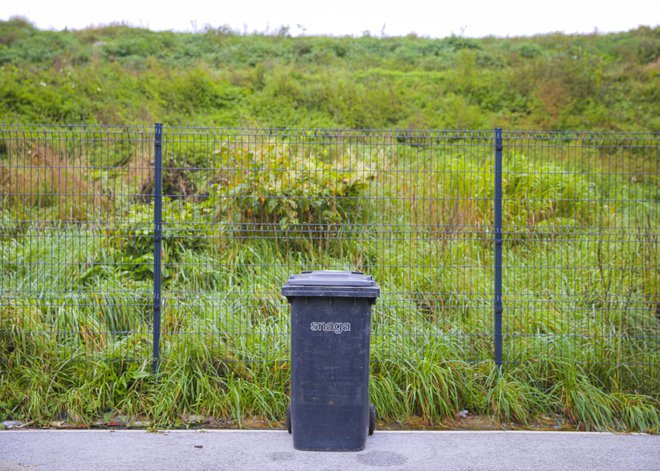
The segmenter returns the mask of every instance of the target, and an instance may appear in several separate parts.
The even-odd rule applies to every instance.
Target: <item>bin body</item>
[[[291,304],[291,395],[290,418],[294,447],[299,450],[334,451],[358,451],[364,449],[369,427],[370,410],[369,405],[369,361],[371,318],[371,306],[380,292],[378,286],[370,277],[358,273],[325,271],[304,273],[292,276],[282,291]]]

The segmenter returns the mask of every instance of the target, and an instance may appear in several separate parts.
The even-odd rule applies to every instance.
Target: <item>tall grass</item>
[[[11,206],[26,208],[52,208],[52,219],[68,222],[92,219],[95,212],[107,205],[108,201],[100,195],[92,180],[79,170],[89,167],[89,162],[83,161],[75,162],[62,150],[40,143],[22,150],[26,158],[15,164],[0,163],[0,189],[7,203]]]
[[[214,27],[197,33],[157,32],[117,25],[73,31],[41,31],[22,18],[0,21],[0,63],[4,69],[0,93],[0,120],[7,122],[76,122],[114,124],[157,121],[172,124],[287,127],[294,126],[421,129],[430,128],[478,128],[499,125],[513,128],[625,130],[659,131],[657,87],[658,27],[643,27],[623,33],[576,35],[554,34],[523,38],[458,38],[382,37],[337,38],[240,33]]]
[[[0,257],[0,415],[43,425],[60,421],[88,425],[119,415],[160,427],[189,426],[191,416],[209,416],[238,427],[254,416],[276,426],[285,416],[289,392],[288,307],[279,290],[290,273],[319,268],[362,270],[373,275],[383,291],[373,312],[371,397],[382,420],[403,422],[419,416],[425,425],[450,424],[465,409],[503,423],[533,424],[542,415],[559,415],[580,429],[657,431],[660,351],[657,342],[657,207],[646,196],[654,194],[645,182],[625,182],[626,175],[580,172],[562,158],[544,160],[516,151],[506,155],[504,222],[509,231],[505,254],[504,369],[492,363],[492,174],[481,148],[456,151],[454,147],[398,142],[383,150],[363,145],[305,146],[299,142],[285,145],[269,137],[261,149],[223,143],[216,154],[203,145],[178,148],[170,168],[171,185],[165,207],[161,369],[151,376],[151,227],[149,159],[138,150],[124,162],[116,160],[98,176],[81,173],[82,166],[42,150],[30,174],[19,164],[22,153],[2,161]],[[79,207],[103,211],[108,220],[100,225]],[[83,196],[104,194],[102,187],[120,189],[107,195],[107,206]],[[650,207],[640,211],[639,195]]]

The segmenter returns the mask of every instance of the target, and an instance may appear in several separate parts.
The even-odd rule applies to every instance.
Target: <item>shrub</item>
[[[503,225],[513,231],[521,231],[521,235],[532,233],[549,236],[558,229],[563,230],[589,223],[599,216],[594,211],[593,201],[598,200],[598,192],[584,176],[572,172],[567,178],[567,170],[559,164],[547,161],[542,162],[518,153],[504,157],[505,177],[503,181]],[[414,224],[424,226],[439,237],[471,229],[492,227],[492,206],[493,192],[491,164],[464,156],[435,156],[433,165],[426,161],[418,171],[423,175],[423,180],[414,185],[409,181],[404,190],[411,193],[410,200],[415,201],[419,195],[442,195],[442,198],[418,198],[411,210]],[[424,171],[433,167],[437,171]]]
[[[112,246],[120,252],[124,268],[130,270],[139,278],[151,276],[153,268],[154,226],[154,209],[152,204],[145,204],[139,203],[132,206],[120,219],[110,237]],[[169,261],[179,260],[185,250],[200,250],[208,244],[211,227],[209,219],[204,217],[205,208],[190,201],[180,201],[175,204],[170,198],[163,198],[163,204],[162,221],[163,262],[166,268]],[[164,276],[170,276],[165,270]]]
[[[219,152],[226,172],[212,188],[211,196],[205,204],[213,207],[217,218],[240,224],[241,231],[274,233],[278,231],[284,231],[318,236],[336,232],[340,224],[359,219],[358,197],[375,177],[375,173],[364,164],[352,156],[344,156],[350,168],[343,168],[323,160],[318,156],[292,150],[288,145],[271,142],[255,150],[225,146]]]

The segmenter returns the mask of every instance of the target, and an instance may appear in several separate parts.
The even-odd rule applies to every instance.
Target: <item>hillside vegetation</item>
[[[660,235],[658,82],[660,29],[641,28],[621,34],[500,39],[349,38],[242,35],[220,28],[194,34],[150,31],[122,26],[60,32],[40,31],[21,19],[0,23],[0,421],[16,419],[32,426],[251,426],[255,421],[280,427],[289,403],[289,308],[280,291],[289,274],[311,269],[359,270],[373,275],[382,289],[372,317],[370,396],[383,424],[455,426],[465,414],[487,416],[498,426],[510,426],[660,432]],[[541,132],[503,132],[503,370],[493,362],[494,168],[493,131],[446,131],[441,128],[493,128],[542,128]],[[162,296],[154,296],[154,251],[155,121],[162,121]],[[152,375],[153,299],[161,299],[161,368]],[[604,133],[599,130],[646,131],[640,134]],[[354,130],[369,127],[403,128],[399,130]]]
[[[154,261],[152,140],[144,136],[151,126],[8,126],[0,126],[5,145],[0,149],[0,420],[19,420],[34,425],[83,426],[138,422],[160,427],[188,426],[211,417],[223,426],[248,426],[254,418],[278,427],[289,403],[289,307],[279,291],[291,273],[312,269],[359,270],[374,276],[382,291],[373,309],[370,398],[386,423],[455,426],[463,409],[505,424],[554,427],[566,423],[583,430],[660,431],[659,281],[658,140],[650,135],[535,133],[516,143],[523,133],[505,133],[503,194],[504,254],[503,372],[493,363],[493,184],[491,132],[439,131],[420,132],[211,129],[168,127],[164,130],[161,371],[152,376],[152,308]]]
[[[437,40],[417,37],[289,37],[284,27],[279,35],[241,35],[226,28],[209,28],[200,33],[157,32],[120,25],[59,32],[39,30],[21,18],[0,22],[0,121],[117,124],[160,121],[169,124],[239,126],[389,128],[511,128],[658,131],[660,28],[641,27],[627,33],[579,35],[551,34],[537,37],[472,39],[454,36]]]

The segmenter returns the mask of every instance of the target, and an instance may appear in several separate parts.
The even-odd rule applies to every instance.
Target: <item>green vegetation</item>
[[[85,425],[115,421],[117,416],[158,427],[191,426],[190,417],[213,416],[224,424],[243,426],[255,417],[275,425],[284,418],[288,400],[288,308],[279,291],[289,274],[312,268],[358,269],[373,275],[383,289],[373,316],[371,395],[382,419],[388,422],[419,420],[427,426],[452,423],[463,408],[504,423],[530,424],[555,418],[581,429],[659,431],[658,267],[657,168],[646,150],[658,141],[624,141],[625,135],[532,134],[519,150],[512,139],[506,141],[503,218],[506,230],[505,265],[504,372],[492,363],[492,154],[481,133],[358,133],[330,131],[253,131],[165,129],[162,362],[159,375],[151,376],[152,186],[151,156],[140,145],[141,128],[106,128],[71,128],[22,130],[20,135],[4,131],[5,146],[0,157],[0,286],[2,294],[0,309],[0,417],[18,419],[38,425],[61,422]]]
[[[505,127],[527,129],[660,130],[658,87],[660,28],[641,27],[626,33],[573,36],[558,34],[520,38],[461,38],[427,39],[413,36],[388,38],[362,37],[287,37],[285,29],[280,36],[242,35],[221,27],[194,34],[150,31],[118,25],[74,31],[39,31],[23,19],[0,22],[0,121],[122,124],[140,122],[234,126],[387,128],[424,129]]]
[[[40,425],[61,422],[79,425],[114,422],[118,416],[159,427],[190,426],[197,416],[215,417],[223,425],[249,425],[254,417],[274,425],[284,418],[288,400],[288,308],[279,291],[289,274],[312,268],[357,269],[372,274],[383,288],[373,316],[371,396],[383,421],[420,421],[426,426],[454,423],[462,409],[523,425],[562,419],[578,429],[656,431],[660,428],[658,319],[659,247],[657,139],[636,144],[628,134],[547,134],[508,139],[505,146],[505,369],[501,373],[492,362],[492,168],[490,142],[475,134],[414,132],[419,129],[512,127],[567,130],[660,131],[658,87],[660,28],[641,27],[626,33],[578,36],[550,35],[527,38],[344,38],[243,35],[221,28],[190,35],[113,26],[77,31],[39,31],[25,20],[0,21],[0,122],[118,124],[107,129],[76,127],[13,129],[0,134],[0,416]],[[126,124],[159,121],[167,124],[266,127],[267,131],[165,130],[162,363],[159,375],[151,376],[153,128],[137,129]],[[369,135],[348,130],[362,128],[400,128]],[[299,127],[323,127],[321,131],[274,131]]]

